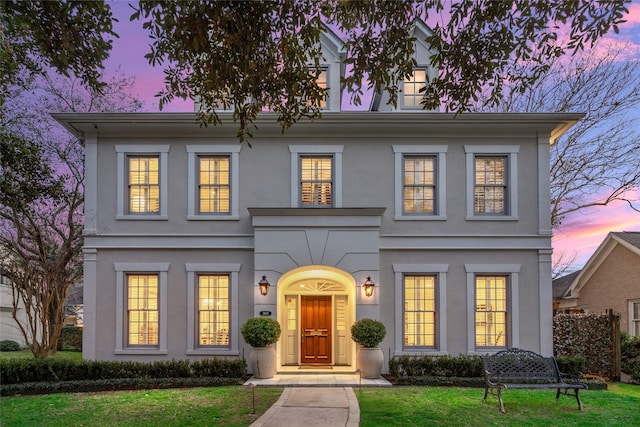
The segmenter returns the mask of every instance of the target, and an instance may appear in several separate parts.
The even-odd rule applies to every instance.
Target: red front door
[[[311,363],[318,363],[327,364],[331,363],[331,296],[302,296],[301,303],[301,324],[302,328],[301,347],[301,362],[306,364]]]

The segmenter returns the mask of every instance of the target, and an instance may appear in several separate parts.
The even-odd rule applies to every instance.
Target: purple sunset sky
[[[135,86],[131,88],[131,92],[145,102],[144,111],[159,111],[157,98],[153,96],[162,89],[164,76],[161,68],[151,66],[143,56],[149,52],[150,40],[140,21],[129,21],[132,10],[129,1],[111,1],[112,11],[119,22],[114,23],[114,30],[121,38],[114,40],[112,55],[106,63],[105,75],[115,74],[117,70],[126,75],[136,77]],[[640,231],[640,213],[634,211],[623,203],[615,203],[605,208],[593,208],[568,216],[559,230],[555,230],[553,240],[554,258],[564,253],[566,257],[575,254],[575,264],[578,268],[583,265],[610,231]],[[620,26],[620,33],[616,35],[612,32],[602,40],[599,47],[604,48],[610,44],[629,42],[633,43],[633,49],[628,49],[630,57],[640,61],[640,0],[634,0],[628,7],[629,13],[626,17],[627,22]],[[164,107],[163,112],[190,112],[194,110],[193,101],[176,100]],[[640,193],[634,197],[640,200]]]

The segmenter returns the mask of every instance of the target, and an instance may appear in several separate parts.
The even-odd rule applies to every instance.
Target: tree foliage
[[[74,75],[80,77],[84,83],[96,90],[104,86],[100,79],[100,73],[112,47],[112,42],[108,37],[118,37],[113,31],[113,19],[109,5],[102,1],[38,1],[4,0],[0,4],[0,107],[2,107],[10,85],[14,85],[30,73],[41,74],[51,68],[66,76]]]
[[[442,106],[451,111],[466,111],[483,90],[488,91],[487,104],[496,106],[500,101],[506,80],[525,90],[538,80],[553,59],[591,44],[612,28],[616,31],[626,11],[623,0],[600,1],[584,0],[524,0],[502,1],[485,0],[361,1],[325,0],[278,0],[268,2],[224,1],[142,1],[130,19],[141,19],[152,40],[147,58],[152,65],[165,65],[165,88],[159,93],[161,106],[175,98],[199,99],[203,106],[199,116],[200,123],[220,123],[215,109],[232,107],[241,140],[250,134],[256,115],[267,109],[276,113],[280,124],[286,128],[302,118],[315,118],[321,115],[320,100],[326,91],[316,83],[318,65],[323,61],[318,45],[323,22],[336,29],[345,39],[347,75],[341,81],[353,104],[360,103],[364,88],[378,93],[389,92],[391,103],[396,103],[399,83],[415,64],[412,55],[414,51],[411,24],[417,17],[432,24],[433,33],[426,40],[435,50],[430,62],[441,71],[424,89],[424,107],[430,109]],[[524,73],[513,74],[511,65],[523,62],[529,64]],[[558,34],[562,28],[569,30],[565,41]]]
[[[506,90],[503,102],[492,108],[477,104],[477,109],[499,112],[585,112],[585,117],[576,124],[551,147],[551,214],[553,227],[558,229],[567,215],[593,206],[606,206],[615,201],[627,203],[633,210],[640,211],[640,118],[637,114],[640,104],[640,51],[634,55],[630,46],[622,45],[588,50],[569,58],[559,58],[551,62],[550,67],[531,87],[524,91],[514,83],[505,83]],[[514,67],[516,73],[526,65]]]
[[[84,89],[79,80],[58,77],[53,74],[30,80],[33,85],[27,90],[20,86],[10,87],[6,113],[2,118],[3,131],[0,136],[0,242],[2,255],[0,268],[7,273],[12,283],[13,299],[13,316],[34,356],[42,358],[55,353],[63,325],[65,301],[69,287],[78,283],[82,277],[82,250],[84,170],[82,142],[66,134],[49,116],[49,111],[134,111],[140,109],[141,103],[135,98],[122,92],[133,82],[131,78],[115,77],[100,92]],[[19,307],[24,310],[26,321],[16,315]]]

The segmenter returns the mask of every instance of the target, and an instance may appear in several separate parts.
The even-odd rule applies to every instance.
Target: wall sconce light
[[[372,280],[370,276],[368,276],[367,279],[363,285],[364,290],[365,294],[368,297],[372,297],[375,284]]]
[[[266,275],[263,275],[261,280],[260,280],[258,284],[260,291],[261,295],[265,296],[269,293],[268,292],[270,285],[266,278]]]

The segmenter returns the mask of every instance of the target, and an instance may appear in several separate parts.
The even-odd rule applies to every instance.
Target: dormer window
[[[422,107],[421,102],[425,93],[420,91],[427,85],[427,73],[426,68],[420,68],[418,69],[414,69],[410,76],[405,77],[403,84],[402,107],[409,109],[421,109]]]
[[[328,74],[327,69],[320,69],[318,74],[317,81],[316,79],[317,84],[320,88],[327,89],[327,91],[325,96],[320,103],[320,109],[328,109],[328,96],[329,92],[328,81]]]

